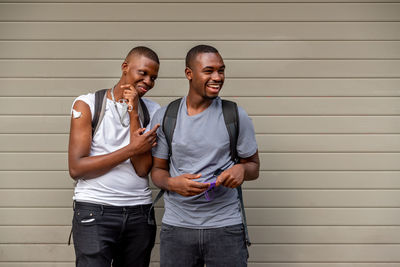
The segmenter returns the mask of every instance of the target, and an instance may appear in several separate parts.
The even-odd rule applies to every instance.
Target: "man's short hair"
[[[186,56],[186,61],[185,59],[186,67],[190,68],[193,61],[196,57],[198,54],[205,53],[219,53],[217,49],[211,46],[207,45],[197,45],[189,50]]]
[[[158,64],[160,64],[159,58],[157,54],[151,49],[147,47],[143,46],[137,46],[130,50],[128,54],[125,59],[126,60],[132,55],[141,55],[146,57],[154,61]]]

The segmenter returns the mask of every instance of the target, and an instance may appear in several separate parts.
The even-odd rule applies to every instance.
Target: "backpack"
[[[239,162],[239,158],[237,154],[236,146],[239,133],[239,123],[238,108],[236,103],[231,101],[226,100],[222,100],[222,108],[225,124],[229,135],[230,141],[230,152],[231,158],[235,164]],[[169,159],[172,154],[172,139],[176,124],[177,116],[179,108],[182,98],[179,98],[170,103],[167,107],[163,119],[162,128],[165,135],[166,139],[169,149]],[[245,234],[246,244],[248,246],[252,245],[251,244],[248,233],[246,217],[245,212],[242,191],[241,185],[237,188],[240,205],[241,216]],[[154,209],[154,206],[157,202],[164,194],[165,190],[160,190],[153,203],[150,210]],[[149,223],[155,223],[149,219]]]
[[[95,135],[104,116],[105,110],[106,105],[107,95],[106,93],[108,89],[102,89],[95,92],[95,99],[94,114],[92,122],[92,136],[94,136]],[[144,102],[140,97],[139,100],[139,118],[144,128],[149,124],[150,120],[150,118],[148,110]]]

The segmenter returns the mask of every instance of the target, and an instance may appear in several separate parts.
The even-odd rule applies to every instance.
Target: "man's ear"
[[[192,70],[188,67],[186,67],[185,70],[185,74],[186,78],[190,81],[192,80]]]
[[[127,73],[128,69],[128,62],[126,61],[124,61],[121,66],[122,73],[125,75]]]

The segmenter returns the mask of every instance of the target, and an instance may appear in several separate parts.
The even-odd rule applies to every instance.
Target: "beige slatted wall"
[[[73,248],[66,245],[71,219],[72,180],[68,176],[66,159],[69,125],[69,108],[74,97],[88,91],[111,86],[119,76],[119,65],[126,52],[135,45],[149,45],[162,57],[160,79],[150,95],[162,105],[187,92],[187,84],[183,75],[183,61],[186,51],[195,44],[204,43],[215,45],[225,58],[228,78],[222,96],[236,101],[246,109],[255,123],[261,159],[261,175],[257,181],[246,183],[245,194],[250,232],[254,244],[250,249],[250,267],[393,267],[400,265],[400,0],[356,0],[347,2],[338,0],[244,1],[135,1],[125,0],[114,3],[104,0],[68,1],[0,0],[0,266],[73,267]],[[158,266],[158,245],[155,246],[152,261],[152,266]],[[162,214],[161,204],[156,212],[159,222]]]

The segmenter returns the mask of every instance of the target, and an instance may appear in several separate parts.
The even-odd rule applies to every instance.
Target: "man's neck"
[[[113,93],[114,91],[114,97],[117,102],[119,100],[122,99],[123,93],[123,89],[121,87],[122,83],[123,84],[120,79],[120,81],[114,86],[110,89],[114,88]],[[111,90],[110,91],[107,96],[108,96],[108,98],[112,100],[111,94]]]
[[[189,93],[186,99],[186,103],[187,107],[188,115],[191,116],[198,114],[202,112],[208,108],[211,104],[213,100],[213,99],[204,98],[204,97],[198,95],[192,94],[191,94],[190,90]]]

